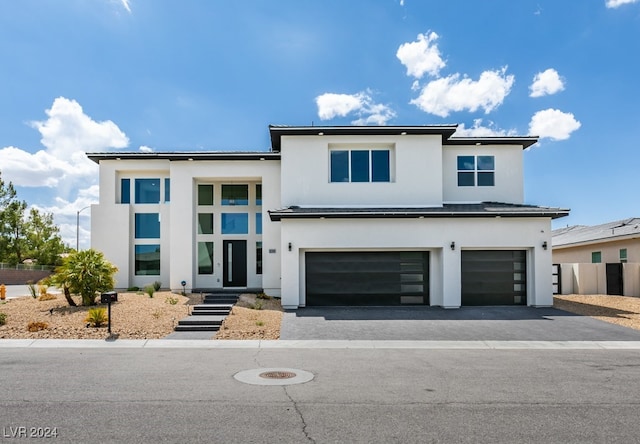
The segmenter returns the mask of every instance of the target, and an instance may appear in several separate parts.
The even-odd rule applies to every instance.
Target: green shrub
[[[153,283],[153,287],[156,292],[160,290],[161,286],[161,282],[160,281],[156,281]]]
[[[136,286],[132,286],[128,288],[127,287],[127,291],[132,292],[136,292],[140,290],[140,288]]]
[[[179,301],[177,297],[173,297],[169,296],[165,299],[165,302],[171,305],[176,305]]]
[[[260,321],[256,321],[256,326],[264,326],[264,322],[259,320]]]
[[[38,295],[38,292],[36,286],[33,282],[29,281],[27,284],[29,291],[32,297],[32,298],[36,299]]]
[[[144,288],[144,292],[150,297],[148,298],[153,298],[153,297],[155,290],[153,285],[149,285]]]
[[[88,324],[97,328],[100,327],[108,321],[107,309],[103,307],[97,307],[89,309],[87,316],[85,320]]]
[[[0,325],[4,325],[6,324],[7,316],[5,313],[0,312]]]

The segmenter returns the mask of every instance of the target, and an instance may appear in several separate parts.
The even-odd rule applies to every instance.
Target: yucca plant
[[[108,322],[108,317],[106,308],[102,307],[96,307],[89,309],[87,316],[85,320],[88,324],[97,328]]]

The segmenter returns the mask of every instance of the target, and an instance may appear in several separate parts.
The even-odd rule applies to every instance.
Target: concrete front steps
[[[237,301],[239,295],[230,293],[218,293],[214,294],[210,293],[205,295],[202,304],[193,306],[192,311],[190,316],[179,321],[177,326],[174,329],[175,332],[215,332],[219,331],[223,321],[229,314],[233,306]]]

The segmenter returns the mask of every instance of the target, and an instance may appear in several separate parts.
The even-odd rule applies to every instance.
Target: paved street
[[[549,344],[551,349],[473,349],[471,343],[464,349],[411,348],[410,344],[388,343],[386,348],[345,348],[345,343],[309,343],[312,348],[295,348],[295,343],[283,343],[290,348],[261,348],[251,341],[228,348],[210,348],[192,342],[189,348],[164,348],[150,341],[144,348],[134,342],[111,346],[74,345],[75,341],[68,347],[0,346],[0,391],[2,395],[1,442],[25,442],[10,435],[21,427],[57,428],[58,437],[47,442],[362,442],[459,442],[480,443],[549,442],[578,443],[591,442],[624,443],[637,442],[640,431],[640,350],[637,343],[628,350],[593,348],[586,344],[578,349]],[[232,378],[239,371],[263,368],[289,368],[310,371],[315,379],[300,385],[264,386],[247,384]],[[11,345],[29,345],[29,340]]]

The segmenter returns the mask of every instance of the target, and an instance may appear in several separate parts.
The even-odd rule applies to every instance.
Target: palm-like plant
[[[73,253],[67,257],[50,278],[50,282],[64,291],[65,297],[70,305],[74,306],[76,305],[70,294],[79,294],[82,298],[82,305],[95,305],[95,300],[97,292],[102,292],[113,289],[114,285],[114,274],[118,271],[116,267],[105,259],[103,254],[93,249],[89,249]]]

